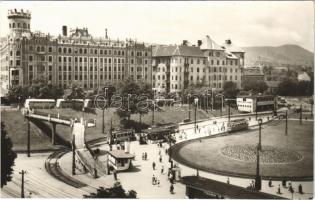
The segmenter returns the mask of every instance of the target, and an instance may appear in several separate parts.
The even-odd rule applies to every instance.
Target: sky
[[[314,6],[312,1],[251,1],[231,2],[225,1],[221,2],[211,1],[176,1],[172,2],[160,1],[99,1],[91,2],[81,1],[77,2],[69,1],[42,2],[38,1],[15,1],[5,2],[1,1],[0,6],[0,35],[3,36],[9,33],[7,10],[15,8],[32,11],[31,27],[32,31],[38,30],[56,36],[61,34],[62,26],[67,24],[68,28],[87,27],[92,36],[104,36],[106,27],[110,38],[124,40],[128,38],[136,39],[141,42],[164,44],[180,44],[184,39],[193,44],[208,35],[220,45],[227,39],[231,39],[236,46],[277,46],[285,44],[296,44],[314,52]]]

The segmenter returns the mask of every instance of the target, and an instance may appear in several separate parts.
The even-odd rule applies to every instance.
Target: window
[[[37,52],[40,52],[40,48],[41,47],[37,46]]]
[[[31,64],[29,67],[29,71],[33,71],[33,66]]]
[[[29,46],[29,51],[33,51],[33,46]]]
[[[49,62],[52,62],[52,56],[49,56]]]
[[[16,65],[19,66],[20,66],[20,60],[16,60]]]
[[[52,71],[52,66],[50,64],[49,69],[49,71]]]
[[[197,72],[199,72],[199,68],[197,68]]]
[[[63,62],[66,62],[66,58],[68,57],[63,57]]]
[[[220,52],[216,52],[216,57],[220,57]]]
[[[68,48],[68,52],[69,54],[73,52],[72,51],[71,48]]]
[[[48,50],[48,52],[52,52],[52,47],[49,47]]]
[[[197,60],[197,64],[200,64],[200,60],[198,58]]]
[[[214,61],[212,59],[211,61],[211,65],[214,65]]]
[[[33,61],[33,56],[29,56],[29,61]]]
[[[65,48],[63,48],[63,53],[66,53],[67,51],[67,49]]]
[[[62,49],[60,48],[58,48],[58,52],[61,53],[62,53]]]
[[[16,51],[16,56],[20,56],[20,51]]]
[[[191,59],[191,64],[193,64],[193,59]]]
[[[134,60],[132,58],[131,60],[131,64],[134,64]]]

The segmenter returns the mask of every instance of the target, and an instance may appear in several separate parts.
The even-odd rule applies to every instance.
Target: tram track
[[[49,156],[45,162],[45,168],[47,172],[55,178],[71,186],[76,188],[80,188],[88,186],[88,185],[70,176],[63,172],[59,165],[58,160],[60,158],[65,154],[69,152],[71,150],[65,149],[54,152],[50,155]]]

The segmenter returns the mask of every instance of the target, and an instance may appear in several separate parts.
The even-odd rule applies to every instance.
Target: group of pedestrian
[[[147,153],[145,152],[143,153],[142,154],[142,160],[147,160]]]
[[[152,181],[152,185],[158,185],[158,188],[160,186],[160,182],[153,174]]]
[[[282,187],[285,188],[288,188],[288,190],[290,193],[294,193],[294,189],[291,181],[289,181],[288,186],[289,187],[287,187],[286,182],[286,180],[282,180]],[[303,192],[303,188],[301,184],[299,184],[298,188],[298,192],[301,194],[305,193]],[[277,194],[282,194],[281,192],[280,185],[279,183],[278,187]]]

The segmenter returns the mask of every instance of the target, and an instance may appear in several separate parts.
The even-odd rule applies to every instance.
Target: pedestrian
[[[173,194],[174,194],[174,188],[173,184],[171,184],[170,189],[170,193]]]
[[[281,194],[280,183],[278,186],[277,194]]]
[[[230,184],[230,181],[228,176],[227,180],[227,184]]]
[[[115,181],[117,180],[117,173],[115,169],[113,172],[113,173]]]
[[[154,161],[152,164],[153,170],[155,170],[156,164]]]
[[[145,155],[146,154],[142,153],[142,160],[145,160]]]
[[[152,185],[156,184],[155,183],[155,176],[153,174],[152,179]]]
[[[286,187],[286,180],[282,180],[282,185],[285,189]]]
[[[160,155],[159,161],[161,164],[162,160],[162,155]]]
[[[147,153],[145,151],[144,155],[144,159],[147,160]]]
[[[160,181],[159,180],[157,181],[158,187],[160,187]]]
[[[302,194],[303,194],[303,191],[302,186],[303,185],[299,184],[298,189],[299,193]]]
[[[161,174],[165,173],[164,172],[164,165],[162,165],[161,170]]]
[[[272,182],[271,178],[269,178],[269,182],[268,183],[269,187],[272,187]]]
[[[161,150],[159,148],[159,155],[161,155]]]
[[[252,180],[252,184],[250,185],[252,185],[252,189],[256,188],[255,187],[255,182],[256,181]]]

